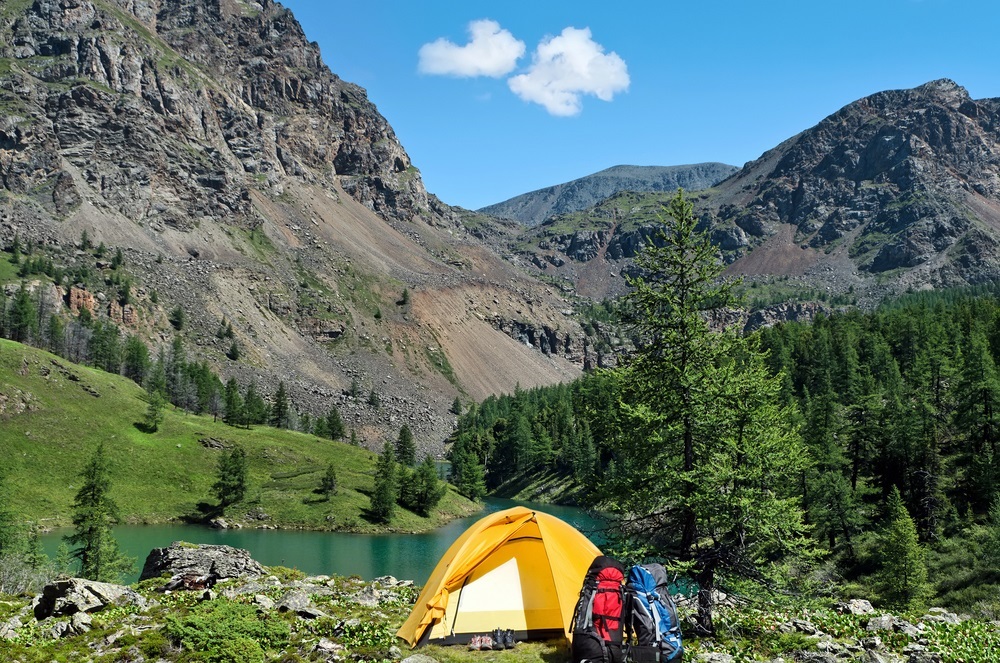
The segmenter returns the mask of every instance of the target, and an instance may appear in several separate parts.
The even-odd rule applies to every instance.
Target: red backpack
[[[623,659],[622,647],[624,591],[624,569],[620,563],[606,556],[598,556],[586,573],[571,624],[572,638],[572,663],[620,663]]]

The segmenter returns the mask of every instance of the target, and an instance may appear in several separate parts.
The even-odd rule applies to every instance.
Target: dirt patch
[[[741,274],[752,275],[800,276],[819,263],[821,255],[814,249],[802,247],[795,242],[796,225],[784,224],[778,227],[778,231],[750,253],[731,264],[726,271],[727,275]]]

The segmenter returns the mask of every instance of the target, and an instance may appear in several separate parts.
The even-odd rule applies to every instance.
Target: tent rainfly
[[[450,547],[438,563],[419,596],[412,612],[396,635],[414,647],[429,643],[442,644],[466,643],[475,634],[486,634],[496,628],[513,629],[519,641],[569,636],[570,621],[588,567],[600,553],[599,549],[574,527],[551,515],[521,507],[515,507],[483,517],[465,531]]]

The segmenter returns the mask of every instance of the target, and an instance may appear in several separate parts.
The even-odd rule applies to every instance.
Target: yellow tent
[[[487,634],[495,628],[513,629],[519,640],[569,636],[570,621],[588,567],[600,553],[597,547],[572,526],[551,515],[521,507],[515,507],[483,517],[463,533],[442,557],[424,587],[412,612],[396,635],[413,646],[430,642],[445,644],[467,642],[474,634]]]

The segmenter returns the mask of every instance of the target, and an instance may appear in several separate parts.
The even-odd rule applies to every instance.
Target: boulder
[[[313,619],[326,616],[326,614],[313,605],[307,593],[303,590],[299,589],[295,589],[284,595],[275,606],[279,612],[293,612],[302,618]]]
[[[169,547],[153,549],[148,555],[139,580],[159,577],[165,574],[173,576],[213,576],[220,580],[239,577],[258,577],[266,574],[266,569],[251,557],[249,551],[224,545],[196,545],[180,542],[174,542]]]
[[[40,620],[53,616],[73,615],[82,612],[97,612],[110,605],[137,605],[145,608],[146,600],[132,589],[124,586],[87,580],[80,578],[67,578],[55,581],[45,586],[40,594],[33,601],[32,608],[36,619]]]
[[[848,601],[836,604],[834,608],[839,614],[864,615],[873,613],[874,609],[872,605],[869,601],[862,599],[852,599]]]

